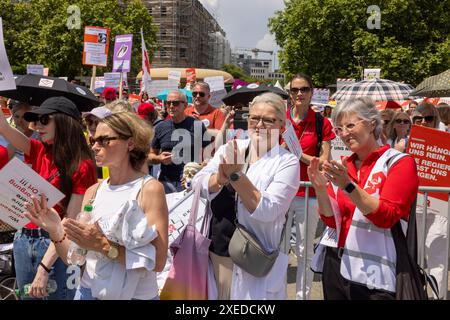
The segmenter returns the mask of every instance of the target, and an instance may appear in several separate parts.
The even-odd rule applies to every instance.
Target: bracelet
[[[49,274],[51,270],[41,262],[40,261],[39,266],[40,266]]]
[[[61,243],[65,240],[66,236],[66,233],[64,233],[64,235],[62,239],[58,241],[54,241],[52,238],[51,241],[55,244]]]

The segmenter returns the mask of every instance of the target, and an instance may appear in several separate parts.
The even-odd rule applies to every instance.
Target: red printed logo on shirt
[[[376,193],[378,189],[379,190],[380,190],[382,185],[383,185],[385,178],[386,178],[383,172],[377,172],[379,173],[374,173],[371,177],[371,181],[370,179],[367,183],[367,187],[364,189],[367,193],[372,194]]]

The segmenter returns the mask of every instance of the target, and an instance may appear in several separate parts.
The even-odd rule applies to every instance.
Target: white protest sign
[[[42,65],[31,64],[27,64],[27,74],[33,74],[40,75],[44,75],[44,66]]]
[[[99,88],[106,87],[105,82],[105,78],[104,76],[102,77],[96,77],[95,80],[94,88],[96,89]],[[119,80],[120,82],[120,79]]]
[[[376,78],[380,78],[381,69],[377,68],[378,69],[364,69],[364,80],[368,80]]]
[[[107,64],[107,55],[105,54],[98,54],[87,52],[85,52],[85,59],[86,65],[91,65],[106,66]]]
[[[313,92],[312,103],[316,103],[327,104],[329,100],[330,92],[330,90],[328,89],[315,88]]]
[[[16,88],[14,77],[11,69],[4,44],[2,24],[2,19],[0,16],[0,90],[2,91],[11,90],[15,90]]]
[[[118,72],[112,72],[110,73],[104,73],[104,86],[107,87],[115,88],[116,89],[120,87],[120,73]],[[124,82],[125,83],[124,86],[127,86],[127,74],[125,73],[123,73],[123,75],[122,79]]]
[[[182,73],[181,72],[181,71],[174,70],[170,70],[168,74],[168,80],[172,80],[176,82],[176,83],[180,83]]]
[[[223,76],[216,76],[212,77],[206,77],[204,78],[204,82],[208,83],[208,84],[210,87],[211,92],[215,91],[219,91],[225,89]]]
[[[211,96],[209,102],[209,104],[216,108],[220,107],[223,103],[222,99],[226,96],[227,93],[225,89],[221,89],[223,90],[216,91],[212,91],[210,92]]]
[[[149,87],[147,91],[149,97],[156,97],[158,93],[162,92],[164,90],[177,90],[178,88],[178,84],[172,80],[152,80]]]
[[[351,155],[352,153],[345,145],[342,140],[338,137],[337,137],[331,141],[331,158],[338,161],[342,159],[342,157],[347,157]]]
[[[48,199],[48,208],[52,207],[64,198],[64,194],[53,186],[22,161],[14,157],[10,160],[8,164],[0,170],[0,219],[15,228],[20,229],[26,225],[29,221],[24,215],[25,207],[23,203],[32,201],[30,196],[35,196],[39,199],[41,194],[45,194]]]
[[[293,153],[299,160],[301,157],[302,153],[302,149],[294,129],[291,122],[290,121],[286,121],[286,129],[284,133],[282,134],[283,138],[291,153]]]

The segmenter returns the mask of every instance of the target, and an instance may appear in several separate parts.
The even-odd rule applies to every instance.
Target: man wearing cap
[[[139,117],[149,122],[154,127],[160,122],[164,120],[159,117],[158,113],[155,108],[154,105],[149,102],[144,102],[140,103],[137,109],[137,113]]]
[[[117,95],[115,89],[110,87],[108,87],[103,90],[103,100],[105,104],[107,104],[116,100],[117,99]]]

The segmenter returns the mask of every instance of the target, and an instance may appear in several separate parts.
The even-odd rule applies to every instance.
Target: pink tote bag
[[[195,186],[194,193],[190,215],[188,223],[183,231],[173,243],[170,247],[173,257],[173,263],[170,269],[169,274],[160,295],[161,300],[208,300],[208,266],[210,239],[208,239],[209,226],[211,217],[210,203],[206,204],[205,209],[206,211],[200,232],[195,226],[197,220],[198,204],[200,200],[200,196],[202,181],[198,181]]]

